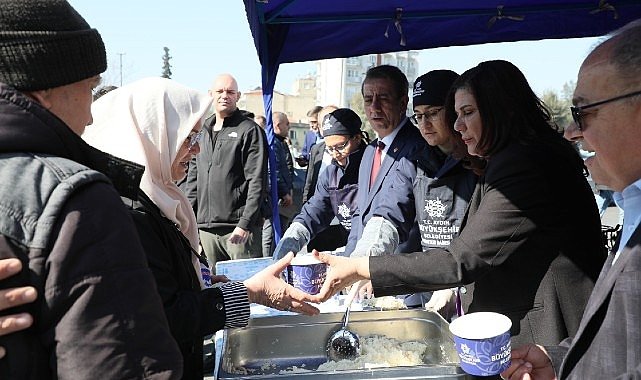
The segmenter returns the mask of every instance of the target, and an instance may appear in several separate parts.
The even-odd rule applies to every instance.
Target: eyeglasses
[[[435,108],[430,110],[426,113],[416,113],[411,116],[410,117],[411,122],[416,126],[418,127],[421,122],[428,121],[433,122],[438,120],[438,114],[445,108],[443,107],[438,107],[440,108]]]
[[[577,125],[579,130],[582,131],[584,130],[583,119],[587,113],[584,110],[609,103],[639,95],[641,95],[641,91],[634,92],[611,98],[593,103],[586,105],[578,107],[570,106],[571,113],[574,121]]]
[[[189,134],[186,140],[187,142],[188,140],[188,150],[192,150],[196,144],[197,143],[198,143],[204,132],[205,131],[201,129],[201,130],[197,132],[193,131]]]
[[[327,152],[331,154],[335,152],[343,154],[346,149],[348,145],[351,140],[351,138],[350,138],[343,143],[332,146],[326,146],[325,148]]]

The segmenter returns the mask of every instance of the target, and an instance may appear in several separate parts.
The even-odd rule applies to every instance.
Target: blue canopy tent
[[[586,37],[603,35],[633,20],[641,18],[641,0],[423,0],[244,0],[248,20],[262,67],[262,86],[267,124],[268,141],[271,147],[273,139],[272,113],[272,96],[279,65],[285,63],[398,51],[499,42]],[[275,240],[279,241],[281,234],[278,218],[274,218]],[[274,156],[270,148],[270,165],[274,168]],[[274,215],[278,215],[278,205],[273,201]],[[272,186],[272,199],[277,199],[275,186]],[[271,183],[275,184],[275,174],[272,170]]]

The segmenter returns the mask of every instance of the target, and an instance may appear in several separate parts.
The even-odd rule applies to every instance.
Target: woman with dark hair
[[[337,242],[342,243],[339,247],[345,245],[351,229],[351,220],[357,206],[356,197],[358,190],[358,178],[359,168],[365,147],[368,143],[366,133],[361,130],[362,123],[359,117],[353,110],[346,108],[336,110],[325,116],[322,123],[319,127],[324,137],[325,149],[332,157],[332,164],[320,174],[314,194],[303,206],[300,212],[294,219],[275,249],[273,256],[275,261],[283,257],[290,251],[296,253],[302,249],[309,241],[329,227],[332,220],[336,217],[340,224],[340,237],[335,237]]]
[[[454,84],[446,106],[456,112],[455,130],[460,133],[469,153],[487,159],[487,164],[475,187],[458,236],[451,240],[449,247],[430,249],[422,253],[349,259],[320,254],[320,258],[331,266],[324,287],[316,297],[309,298],[316,302],[329,298],[332,294],[360,279],[371,279],[375,296],[441,289],[460,286],[464,312],[492,311],[504,314],[512,320],[511,334],[514,346],[533,341],[538,344],[555,344],[576,332],[585,306],[605,258],[600,239],[600,222],[591,191],[585,177],[582,161],[567,141],[553,128],[548,111],[531,89],[522,73],[510,62],[489,60],[467,71]]]

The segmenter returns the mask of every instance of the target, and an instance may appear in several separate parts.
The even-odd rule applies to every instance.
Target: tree
[[[373,130],[369,124],[365,113],[363,96],[360,92],[356,92],[350,100],[349,104],[351,109],[361,118],[362,124],[362,130],[366,131],[370,139],[373,140],[376,136]]]
[[[162,57],[163,62],[163,66],[162,69],[163,69],[161,77],[170,79],[172,74],[171,70],[171,66],[169,62],[169,61],[172,57],[169,54],[169,48],[167,47],[163,47],[164,51],[164,55]]]
[[[550,111],[553,120],[560,129],[564,129],[572,120],[570,110],[572,93],[575,87],[573,82],[568,82],[563,85],[561,96],[554,91],[548,90],[543,94],[542,99]]]

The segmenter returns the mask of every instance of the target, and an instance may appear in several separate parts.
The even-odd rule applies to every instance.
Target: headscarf
[[[191,243],[192,248],[198,251],[199,247],[198,231],[195,216],[188,200],[171,178],[171,165],[183,143],[194,127],[200,128],[204,119],[208,116],[212,100],[209,96],[165,78],[156,77],[143,79],[114,90],[99,98],[92,106],[93,123],[87,127],[82,137],[91,145],[112,155],[143,165],[145,169],[141,182],[140,187],[158,207],[164,216],[174,222]],[[192,255],[197,274],[201,273],[196,257]]]

